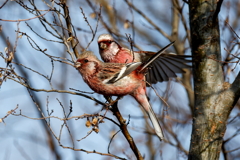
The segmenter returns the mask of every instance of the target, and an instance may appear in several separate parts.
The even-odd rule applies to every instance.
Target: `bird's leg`
[[[110,103],[106,104],[106,108],[107,106],[109,108],[119,100],[123,97],[122,96],[118,96],[116,100],[113,100],[111,96],[105,96],[104,95],[105,99]]]
[[[118,100],[122,99],[123,96],[118,96],[116,100],[112,101],[110,105],[113,106]]]

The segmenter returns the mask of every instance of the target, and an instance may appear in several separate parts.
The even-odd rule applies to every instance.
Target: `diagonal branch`
[[[126,121],[122,116],[118,109],[118,107],[117,102],[113,104],[111,109],[110,109],[116,117],[118,120],[120,124],[120,128],[124,136],[128,142],[131,148],[138,160],[143,160],[143,158],[135,143],[133,139],[128,131]]]
[[[66,1],[62,1],[62,5],[64,10],[64,13],[66,18],[65,18],[68,30],[69,39],[71,36],[73,39],[69,42],[71,42],[72,48],[74,52],[76,58],[78,58],[79,52],[78,54],[77,45],[78,44],[74,38],[76,36],[73,35],[73,33],[72,24],[70,16],[68,7],[66,3]]]

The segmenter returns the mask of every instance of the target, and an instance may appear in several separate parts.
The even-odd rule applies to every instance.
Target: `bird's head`
[[[75,63],[75,67],[82,75],[85,74],[89,74],[93,73],[96,69],[97,67],[101,62],[94,54],[93,52],[89,51],[84,51],[84,52],[80,54],[76,62]]]
[[[116,55],[121,48],[121,47],[113,38],[110,34],[103,34],[98,37],[98,41],[99,51],[101,56],[104,61],[110,61],[107,59],[111,59],[111,57]]]

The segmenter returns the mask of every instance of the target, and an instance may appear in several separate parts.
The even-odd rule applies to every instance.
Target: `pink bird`
[[[153,110],[148,100],[146,93],[145,73],[146,67],[160,55],[166,49],[174,43],[171,43],[160,51],[158,53],[148,60],[148,62],[144,64],[142,62],[124,63],[105,63],[100,61],[92,52],[88,51],[83,52],[79,57],[76,62],[75,66],[78,70],[82,76],[84,81],[88,84],[90,88],[96,92],[105,96],[121,96],[130,95],[144,108],[150,119],[152,123],[156,133],[161,140],[164,138],[163,133],[161,127]]]
[[[172,54],[168,53],[162,53],[151,65],[147,71],[146,77],[146,81],[150,83],[150,84],[154,84],[158,82],[167,81],[171,78],[177,77],[176,73],[184,73],[184,70],[181,68],[187,68],[191,67],[185,63],[187,63],[192,62],[189,60],[185,58],[191,58],[191,56],[181,55]],[[145,62],[151,57],[156,54],[155,52],[141,51],[132,51],[126,48],[120,46],[113,38],[110,34],[103,34],[99,36],[98,41],[99,50],[101,57],[102,58],[104,62],[117,63],[122,63],[141,62]]]

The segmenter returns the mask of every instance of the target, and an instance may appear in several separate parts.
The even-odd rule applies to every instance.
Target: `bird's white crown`
[[[109,34],[101,34],[98,38],[98,42],[105,40],[114,40],[112,36]]]

